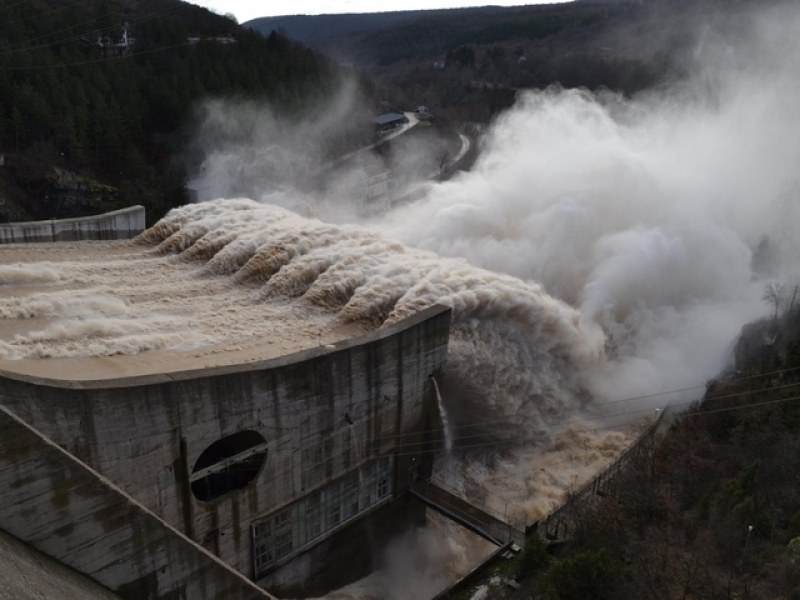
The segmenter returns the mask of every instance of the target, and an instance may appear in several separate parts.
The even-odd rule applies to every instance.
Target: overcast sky
[[[499,6],[512,6],[561,2],[567,0],[529,0],[525,1],[503,0],[488,0],[480,1],[458,0],[382,0],[377,3],[373,0],[189,0],[193,3],[204,6],[221,14],[233,13],[240,23],[262,16],[277,16],[297,14],[316,14],[349,13],[427,9],[490,5]]]

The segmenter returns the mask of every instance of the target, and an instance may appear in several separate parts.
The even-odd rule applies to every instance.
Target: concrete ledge
[[[92,240],[116,240],[133,238],[145,229],[145,208],[140,205],[93,216],[66,219],[8,223],[0,224],[0,244]]]
[[[124,378],[92,380],[68,380],[39,377],[0,369],[0,377],[42,386],[79,390],[90,389],[114,389],[172,382],[273,369],[307,361],[315,358],[348,350],[394,336],[399,333],[412,328],[426,321],[445,317],[449,320],[451,316],[451,308],[439,305],[434,305],[400,321],[356,337],[346,339],[331,345],[321,346],[275,358],[239,364],[137,376]]]
[[[119,596],[86,576],[68,567],[12,536],[0,530],[0,599],[5,600],[122,600]]]
[[[197,600],[236,600],[275,599],[271,595],[162,520],[87,465],[52,442],[0,404],[0,528],[130,600],[164,600],[182,598]]]

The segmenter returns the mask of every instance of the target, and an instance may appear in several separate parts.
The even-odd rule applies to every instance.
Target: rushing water
[[[452,427],[450,423],[446,408],[443,401],[439,386],[435,378],[436,377],[431,377],[435,392],[441,422],[443,431],[445,455],[449,456],[452,453],[454,441]]]

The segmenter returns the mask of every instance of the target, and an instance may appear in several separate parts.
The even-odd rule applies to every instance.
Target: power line
[[[130,53],[122,56],[112,56],[69,63],[56,63],[49,65],[40,65],[25,67],[0,67],[0,70],[7,71],[20,71],[64,68],[113,61],[118,61],[127,59],[132,57],[170,50],[191,45],[188,41],[182,43],[149,49],[143,51]]]
[[[609,414],[592,414],[593,411],[601,410],[605,407],[616,405],[620,403],[631,402],[676,394],[692,390],[705,389],[704,385],[676,389],[594,404],[584,407],[561,411],[558,419],[554,421],[548,421],[544,425],[549,428],[559,425],[572,422],[575,417],[580,417],[585,421],[600,421],[612,418],[651,413],[654,407],[640,408]],[[776,391],[800,385],[800,382],[790,383],[735,392],[710,397],[706,400],[724,400],[752,394]],[[474,421],[457,425],[450,428],[452,432],[472,428],[485,428],[495,425],[509,425],[510,416],[502,419]],[[800,370],[800,367],[777,370],[761,374],[725,380],[725,384],[734,384],[749,380],[777,375]],[[423,435],[429,433],[444,433],[444,429],[440,427],[420,430],[414,433]],[[405,437],[410,434],[396,433],[379,437],[381,441]],[[673,406],[691,406],[696,400],[670,405]],[[313,431],[302,435],[301,440],[317,436]],[[354,406],[358,408],[369,405],[369,401],[365,401]],[[392,406],[377,412],[393,411],[394,405]],[[319,413],[314,413],[313,418]]]
[[[621,425],[631,421],[631,417],[642,417],[652,414],[652,406],[609,415],[590,416],[581,410],[573,411],[564,418],[547,423],[546,435],[557,436],[571,431],[576,434],[618,430]],[[303,476],[309,472],[322,467],[326,464],[355,455],[357,464],[363,464],[365,459],[358,460],[361,450],[351,447],[338,453],[324,456],[318,461],[302,466],[298,472],[296,465],[290,465],[267,481],[273,482],[286,475]],[[442,452],[439,447],[430,450],[424,449],[434,441],[424,439],[420,441],[411,441],[393,444],[389,454],[372,455],[371,459],[395,456],[414,456]],[[375,445],[379,447],[383,443],[392,444],[392,440],[434,434],[441,435],[445,430],[440,427],[406,433],[398,433],[364,439],[363,446]],[[312,446],[304,446],[304,441],[319,435],[311,432],[300,437],[300,445],[293,452],[312,452],[328,443],[335,443],[335,437],[352,435],[352,429],[341,429],[322,438]],[[531,435],[465,444],[461,443],[456,450],[471,450],[479,448],[522,444],[531,442]],[[800,382],[765,387],[713,397],[708,400],[724,400],[759,393],[771,392],[798,386]],[[788,401],[786,398],[760,404],[756,403],[690,413],[689,417],[754,407]],[[800,367],[773,371],[758,375],[742,377],[731,381],[731,383],[788,372],[797,371]],[[508,425],[508,419],[493,421],[482,421],[465,424],[459,427],[483,427],[494,424]],[[575,416],[581,416],[584,423],[596,421],[606,424],[593,427],[576,427]],[[486,438],[489,433],[482,432],[458,437],[460,441]],[[674,393],[671,391],[625,399],[629,401]],[[695,400],[671,405],[678,408],[691,406]],[[385,413],[393,412],[393,406],[381,411]],[[356,422],[364,426],[367,422],[367,418]],[[297,430],[297,425],[289,430]]]
[[[396,456],[406,457],[440,453],[442,448],[424,449],[424,445],[432,443],[428,442],[413,442],[395,445],[389,453],[385,454],[380,453],[371,455],[369,460],[380,458]],[[310,471],[322,467],[326,463],[343,457],[348,454],[361,454],[357,449],[330,455],[299,470],[293,465],[271,478],[267,482],[277,481],[280,477],[294,473],[301,477]],[[693,412],[684,416],[690,417],[741,410],[787,402],[800,399],[800,394],[786,398],[729,407]],[[455,449],[459,451],[481,448],[504,446],[531,442],[530,436],[519,436],[504,439],[460,445]],[[583,433],[597,433],[603,431],[617,430],[620,423],[595,427],[577,428],[569,426],[574,422],[565,420],[560,423],[565,427],[557,431],[550,431],[550,435],[558,435],[571,431],[578,434]],[[629,416],[635,414],[652,414],[652,409],[646,408],[615,416]],[[670,405],[674,407],[689,407],[693,402]],[[295,451],[312,450],[312,448],[299,448]],[[408,449],[417,446],[423,446],[413,451]],[[369,461],[362,458],[358,465]],[[368,443],[379,443],[381,438],[374,442],[371,439]],[[763,391],[769,391],[774,388],[763,388]],[[417,435],[415,432],[407,435]],[[791,385],[800,385],[800,382]],[[779,388],[790,387],[786,385]]]
[[[13,48],[0,52],[0,56],[6,56],[11,54],[43,48],[51,46],[80,40],[86,33],[71,34],[67,37],[56,40],[51,40],[42,44],[17,48]],[[60,33],[73,30],[77,27],[88,23],[97,21],[99,17],[95,16],[62,28],[57,30],[24,40],[24,44],[47,38]],[[129,20],[129,24],[137,25],[169,14],[178,10],[177,6],[168,9],[147,14],[140,17]],[[113,31],[113,26],[96,28],[88,33],[109,32]],[[108,13],[104,16],[110,16],[112,13]]]

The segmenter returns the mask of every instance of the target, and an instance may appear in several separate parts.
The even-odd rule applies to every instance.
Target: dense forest
[[[576,2],[556,5],[538,5],[504,8],[491,6],[445,10],[412,11],[374,15],[368,22],[359,15],[346,15],[257,19],[247,24],[265,33],[284,25],[287,35],[307,40],[311,46],[344,63],[352,63],[370,73],[399,104],[421,103],[433,107],[437,113],[460,119],[486,121],[513,101],[514,89],[542,87],[558,82],[566,87],[609,88],[633,94],[672,74],[675,60],[687,43],[687,26],[673,27],[674,15],[669,18],[669,28],[660,17],[661,3],[656,6],[622,2],[601,3]]]
[[[309,45],[343,63],[353,64],[369,73],[383,93],[399,106],[427,105],[435,114],[459,121],[489,122],[497,112],[511,105],[518,90],[551,86],[609,89],[630,96],[658,85],[682,79],[691,70],[698,44],[708,31],[736,30],[756,0],[580,0],[562,4],[410,11],[370,15],[370,20],[358,15],[328,15],[258,19],[247,23],[266,34],[276,27],[284,27],[288,36],[308,41]]]
[[[267,101],[276,110],[294,114],[330,94],[341,74],[341,69],[311,50],[276,33],[265,36],[238,26],[234,20],[176,0],[33,0],[0,5],[0,151],[5,163],[0,169],[0,221],[71,216],[92,213],[134,203],[146,204],[151,221],[160,217],[167,208],[185,202],[185,175],[173,158],[198,101],[210,97],[234,96]]]

